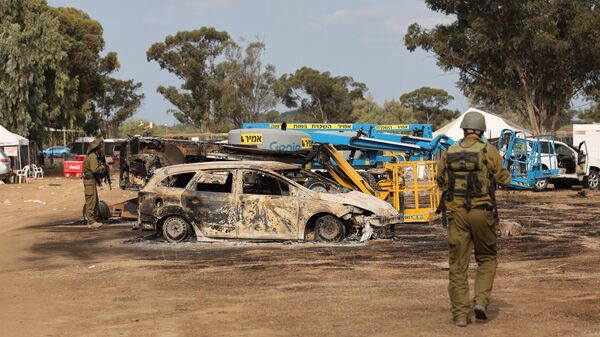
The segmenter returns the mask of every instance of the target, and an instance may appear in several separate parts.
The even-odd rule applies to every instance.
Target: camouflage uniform
[[[85,213],[89,227],[97,223],[98,213],[98,201],[97,185],[105,173],[106,168],[99,162],[97,154],[95,150],[103,143],[95,141],[96,145],[93,144],[83,164],[83,178],[85,201]]]
[[[448,289],[452,307],[452,312],[455,322],[461,320],[465,322],[470,311],[468,280],[468,268],[471,252],[474,248],[476,261],[478,265],[477,274],[475,282],[475,292],[474,303],[484,307],[488,305],[497,266],[495,219],[493,211],[494,201],[492,197],[494,181],[505,186],[511,179],[510,173],[502,167],[502,158],[494,146],[484,143],[477,134],[470,133],[461,142],[453,145],[447,153],[443,153],[439,162],[437,180],[440,187],[444,192],[445,203],[448,213],[449,275],[449,284]],[[465,185],[467,178],[456,178],[447,157],[452,153],[459,154],[451,157],[453,161],[469,152],[479,155],[479,159],[483,165],[473,171],[473,175],[481,178],[471,178],[471,183]],[[469,184],[476,187],[479,193],[464,192]],[[449,196],[452,189],[456,192]]]

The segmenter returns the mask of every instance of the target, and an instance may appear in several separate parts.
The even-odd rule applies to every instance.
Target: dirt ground
[[[491,318],[486,324],[474,323],[464,329],[452,326],[447,293],[447,254],[444,228],[439,224],[413,224],[397,227],[397,239],[359,244],[328,245],[309,243],[237,243],[229,242],[168,244],[144,239],[130,228],[131,223],[114,221],[98,231],[89,230],[80,222],[83,193],[81,181],[50,177],[24,185],[0,185],[0,336],[390,336],[600,336],[600,193],[587,191],[585,196],[569,190],[539,193],[499,191],[501,217],[518,222],[525,227],[525,235],[499,239],[500,261],[490,310]],[[99,191],[101,199],[112,201],[125,200],[133,193],[106,189]]]

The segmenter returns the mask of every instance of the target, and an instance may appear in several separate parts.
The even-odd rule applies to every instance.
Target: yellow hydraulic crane
[[[365,179],[346,161],[342,153],[336,150],[334,146],[329,144],[321,144],[317,156],[318,161],[331,175],[342,186],[368,194],[390,202],[399,211],[403,213],[405,222],[430,222],[436,218],[435,211],[439,203],[440,194],[435,180],[437,165],[436,161],[418,161],[386,163],[385,168],[386,178],[380,181],[377,186],[377,191],[369,185]]]

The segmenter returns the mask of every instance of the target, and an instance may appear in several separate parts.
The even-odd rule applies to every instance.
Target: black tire
[[[105,201],[101,200],[100,200],[98,204],[98,220],[106,220],[110,218],[110,213],[108,205]],[[88,220],[86,214],[85,209],[85,205],[84,203],[82,210],[83,219],[86,221]]]
[[[319,241],[330,242],[338,242],[344,239],[345,235],[345,227],[342,221],[336,217],[332,215],[326,215],[321,217],[316,220],[315,231],[315,239]]]
[[[600,174],[598,171],[594,170],[590,170],[590,173],[585,179],[586,186],[590,188],[592,190],[599,190],[600,188]]]
[[[111,215],[110,212],[108,204],[105,201],[101,200],[99,201],[98,218],[102,220],[106,220],[110,218]]]
[[[377,190],[377,184],[378,182],[374,175],[372,173],[365,171],[360,171],[359,173],[361,176],[368,184],[373,190]]]
[[[164,220],[162,226],[162,233],[165,240],[169,242],[174,243],[181,242],[187,239],[190,235],[192,231],[190,224],[183,218],[179,216],[170,216]]]
[[[327,193],[328,191],[327,186],[321,181],[317,179],[311,178],[309,178],[304,184],[303,186],[310,190],[317,192]]]
[[[534,191],[539,192],[546,190],[548,183],[548,179],[546,178],[543,178],[539,179],[534,183],[533,188]]]

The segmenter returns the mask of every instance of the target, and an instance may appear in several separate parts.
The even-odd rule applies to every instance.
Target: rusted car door
[[[198,172],[198,174],[182,195],[182,204],[188,213],[190,218],[199,228],[202,233],[208,237],[233,238],[237,237],[237,226],[239,222],[239,215],[236,211],[237,203],[236,193],[234,186],[235,171],[231,170],[208,170]]]
[[[241,185],[239,199],[239,206],[241,217],[241,221],[238,228],[238,238],[266,239],[298,239],[298,229],[299,207],[296,187],[282,179],[266,172],[255,170],[239,170],[239,174]]]

